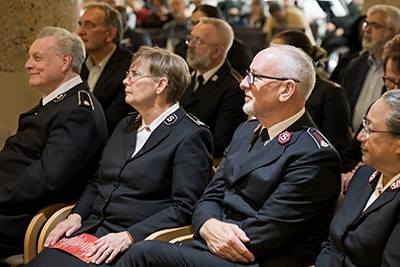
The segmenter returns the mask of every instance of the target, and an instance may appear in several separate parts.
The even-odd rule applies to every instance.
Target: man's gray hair
[[[57,54],[61,55],[68,54],[72,57],[71,67],[72,71],[79,74],[81,70],[81,67],[85,59],[86,54],[84,44],[82,40],[78,35],[63,28],[57,27],[45,27],[37,34],[37,39],[51,36],[55,38],[56,42],[56,50]]]
[[[285,77],[299,80],[299,92],[306,101],[311,94],[315,85],[316,75],[312,59],[304,52],[300,49],[291,45],[271,44],[271,48],[277,48],[283,52],[279,56],[279,63],[275,66],[277,71],[281,77]]]
[[[221,19],[208,17],[203,17],[201,18],[200,19],[200,23],[204,24],[208,24],[212,25],[217,29],[218,35],[221,41],[220,45],[223,46],[224,50],[225,58],[227,54],[233,43],[234,37],[234,33],[232,27],[225,21]]]
[[[390,5],[382,4],[378,4],[380,5],[374,5],[370,7],[367,11],[367,16],[369,16],[374,13],[377,12],[385,14],[386,22],[388,27],[393,29],[396,33],[400,33],[400,9],[394,6]]]

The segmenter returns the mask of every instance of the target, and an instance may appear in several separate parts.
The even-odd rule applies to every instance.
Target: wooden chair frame
[[[53,213],[48,219],[43,226],[38,238],[37,247],[37,253],[40,253],[44,248],[44,244],[49,233],[55,228],[57,224],[66,219],[69,214],[74,206],[72,203],[71,205],[65,206]]]
[[[145,240],[156,240],[168,242],[173,243],[180,241],[181,242],[185,240],[188,240],[192,238],[194,233],[193,227],[190,224],[189,226],[185,226],[176,228],[164,229],[158,231],[148,236]]]

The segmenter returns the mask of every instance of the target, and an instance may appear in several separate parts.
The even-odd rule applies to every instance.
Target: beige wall
[[[19,114],[24,112],[37,105],[41,95],[34,90],[35,89],[30,88],[27,82],[27,76],[25,72],[5,73],[0,73],[0,124],[5,126],[9,129],[14,133],[17,128],[18,118]]]
[[[364,0],[363,11],[365,14],[367,10],[370,6],[377,4],[387,4],[395,6],[399,8],[400,8],[400,0]]]
[[[78,7],[77,0],[15,0],[11,1],[1,1],[0,16],[0,47],[1,51],[0,56],[0,124],[6,126],[14,133],[17,128],[17,122],[19,114],[28,110],[37,104],[40,97],[38,93],[27,84],[27,75],[24,69],[24,65],[27,59],[27,52],[31,43],[34,41],[36,33],[44,26],[55,26],[67,28],[72,31],[76,31],[77,27],[78,13]]]

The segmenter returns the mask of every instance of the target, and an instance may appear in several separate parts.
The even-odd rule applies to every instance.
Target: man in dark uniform
[[[18,131],[6,141],[5,147],[0,153],[0,257],[22,253],[24,235],[29,222],[40,209],[48,205],[61,202],[66,203],[76,201],[84,189],[89,180],[97,170],[102,151],[107,141],[107,130],[103,111],[99,103],[89,90],[86,82],[82,82],[79,74],[85,55],[84,45],[80,37],[62,28],[46,27],[39,34],[29,50],[29,58],[25,66],[29,74],[29,84],[44,95],[38,106],[25,113],[20,115]]]
[[[119,267],[124,266],[165,266],[232,267],[245,266],[296,267],[312,265],[319,251],[322,241],[327,237],[329,225],[340,189],[340,160],[338,154],[322,134],[318,131],[304,107],[306,100],[310,94],[315,82],[315,73],[311,59],[300,50],[291,46],[275,45],[258,53],[251,64],[246,78],[240,84],[246,95],[246,102],[243,108],[246,113],[257,118],[241,125],[235,133],[218,170],[202,197],[197,203],[193,211],[192,224],[195,231],[195,240],[178,245],[159,241],[145,241],[132,246],[115,266]]]
[[[91,3],[84,7],[84,12],[79,19],[79,25],[78,34],[83,40],[88,55],[82,67],[81,76],[83,80],[88,81],[90,88],[100,103],[104,111],[107,123],[108,132],[110,136],[118,122],[134,109],[125,102],[125,87],[122,82],[125,78],[126,72],[129,68],[133,54],[128,50],[121,47],[120,42],[122,35],[122,19],[120,13],[106,3]]]
[[[189,66],[193,69],[191,85],[187,89],[179,101],[186,111],[193,114],[210,127],[214,143],[214,159],[218,162],[229,143],[235,130],[239,124],[248,118],[242,109],[244,101],[244,94],[239,85],[242,76],[232,69],[229,63],[226,59],[227,53],[233,42],[233,32],[231,26],[221,19],[203,17],[200,21],[193,29],[191,33],[191,37],[188,41],[187,61]],[[198,79],[202,79],[201,83]]]

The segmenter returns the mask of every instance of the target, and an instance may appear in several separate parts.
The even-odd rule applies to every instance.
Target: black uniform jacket
[[[87,83],[83,82],[48,103],[43,107],[39,105],[26,113],[20,115],[17,133],[7,140],[4,148],[0,153],[0,233],[12,236],[14,240],[19,240],[21,249],[26,228],[30,220],[41,208],[54,203],[76,201],[84,190],[90,179],[98,169],[101,154],[108,138],[105,119],[101,106],[89,90]],[[1,239],[1,243],[7,241]]]
[[[153,131],[144,146],[135,156],[131,157],[135,149],[137,130],[142,120],[133,116],[129,116],[118,125],[104,151],[97,181],[93,182],[87,189],[73,211],[81,215],[84,220],[83,224],[76,234],[84,232],[89,232],[98,227],[102,227],[106,233],[111,232],[119,232],[128,230],[136,242],[142,240],[152,233],[160,229],[182,226],[189,224],[193,206],[200,197],[204,190],[208,181],[212,164],[212,137],[210,131],[200,122],[188,116],[183,109],[179,108]]]
[[[342,203],[337,211],[330,227],[330,239],[324,243],[323,250],[317,259],[316,266],[320,267],[341,266],[351,267],[362,266],[370,267],[375,266],[400,266],[400,180],[396,181],[388,188],[363,212],[364,209],[371,195],[375,189],[379,178],[379,174],[372,174],[376,171],[373,168],[363,165],[356,173],[350,183],[349,188]]]
[[[193,114],[210,127],[214,142],[214,157],[218,158],[223,156],[223,152],[230,142],[234,132],[239,124],[246,120],[247,116],[242,109],[244,102],[244,93],[239,86],[241,76],[231,68],[227,60],[221,67],[205,84],[201,86],[193,93],[193,88],[196,77],[193,72],[191,85],[185,91],[179,101],[182,107],[189,113]]]
[[[221,164],[216,174],[204,194],[195,207],[192,222],[197,236],[199,236],[199,229],[206,220],[213,218],[238,225],[246,234],[251,241],[245,244],[256,257],[256,262],[263,266],[281,267],[286,266],[308,266],[313,264],[320,250],[321,243],[327,238],[329,226],[340,189],[340,160],[336,151],[332,148],[323,135],[317,131],[309,115],[305,113],[302,117],[280,134],[255,151],[249,149],[258,121],[252,120],[241,125],[236,132]]]

